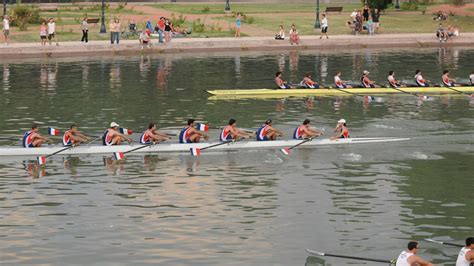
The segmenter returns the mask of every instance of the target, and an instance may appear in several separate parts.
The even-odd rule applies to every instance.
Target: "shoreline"
[[[474,33],[465,33],[445,43],[440,43],[433,33],[425,33],[421,34],[383,34],[370,36],[366,35],[334,35],[327,39],[319,39],[319,36],[301,36],[299,45],[291,45],[288,40],[276,40],[272,37],[244,37],[237,39],[232,37],[216,38],[181,38],[173,39],[171,43],[165,44],[158,43],[158,39],[152,39],[152,47],[141,49],[138,40],[124,40],[120,42],[120,46],[113,45],[108,41],[91,41],[87,44],[76,42],[60,42],[59,45],[43,46],[39,43],[18,43],[0,44],[0,58],[5,59],[49,58],[91,56],[106,55],[130,55],[193,52],[230,52],[247,51],[310,50],[322,49],[326,50],[349,49],[382,48],[406,48],[411,47],[415,48],[469,46],[474,45]]]

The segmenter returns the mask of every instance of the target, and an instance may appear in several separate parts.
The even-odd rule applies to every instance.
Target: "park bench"
[[[343,9],[343,7],[326,7],[325,13],[326,11],[326,13],[329,12],[337,12],[341,13]]]
[[[58,10],[57,8],[51,7],[42,7],[44,8],[40,8],[40,12],[57,12]]]
[[[101,20],[98,18],[88,18],[87,21],[87,23],[91,23],[95,24],[96,27],[97,25],[97,23]]]

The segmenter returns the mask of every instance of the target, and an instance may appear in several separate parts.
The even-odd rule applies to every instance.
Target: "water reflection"
[[[10,88],[10,68],[8,63],[4,63],[3,66],[3,72],[2,81],[3,89],[4,91],[8,91]]]
[[[168,85],[167,78],[168,80],[168,76],[171,72],[172,68],[172,61],[171,57],[167,56],[158,62],[158,66],[156,76],[157,84],[157,88],[161,90],[166,90]]]
[[[57,82],[58,72],[59,68],[58,63],[52,64],[46,63],[42,63],[40,66],[40,75],[39,80],[41,89],[49,94],[55,94],[57,86]]]
[[[90,66],[88,65],[82,65],[82,87],[84,91],[87,91],[89,87],[89,74]]]
[[[145,83],[147,83],[147,77],[151,67],[151,60],[149,54],[148,56],[144,56],[142,55],[140,59],[139,68],[140,75],[141,77],[140,82]]]

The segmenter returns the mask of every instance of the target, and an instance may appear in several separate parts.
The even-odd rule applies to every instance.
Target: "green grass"
[[[231,2],[231,12],[256,13],[282,13],[303,12],[314,13],[316,8],[315,4],[280,4],[250,3],[243,4],[241,3],[232,4]],[[163,9],[178,13],[191,14],[224,14],[224,8],[225,6],[224,2],[222,4],[210,3],[197,3],[175,4],[168,3],[152,5],[152,7]],[[329,5],[321,4],[320,8],[323,12],[327,6],[343,6],[346,12],[355,8],[359,8],[362,6],[358,4],[333,4]],[[205,11],[206,6],[210,10]]]

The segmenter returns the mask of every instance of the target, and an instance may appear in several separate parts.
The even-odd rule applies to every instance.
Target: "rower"
[[[443,84],[448,87],[452,87],[455,86],[455,80],[450,78],[449,75],[449,70],[444,70],[443,73],[442,78],[441,76]]]
[[[257,141],[263,141],[272,140],[276,140],[276,137],[279,136],[283,136],[283,133],[280,131],[272,127],[272,121],[271,119],[267,119],[264,123],[257,131]]]
[[[418,242],[414,241],[410,241],[407,246],[408,250],[404,251],[402,251],[397,259],[396,264],[396,266],[409,266],[413,265],[426,266],[432,266],[434,265],[429,262],[424,260],[418,256],[416,254],[419,247],[419,246]]]
[[[421,74],[421,70],[416,70],[415,73],[415,81],[417,85],[417,86],[422,87],[427,87],[430,85],[425,81],[427,80],[424,80]]]
[[[34,124],[33,126],[32,124],[31,130],[25,132],[22,141],[23,147],[27,148],[40,147],[44,142],[53,143],[50,139],[40,135],[38,132],[39,130],[38,125]]]
[[[77,131],[77,126],[73,124],[73,125],[70,126],[70,129],[65,132],[62,139],[62,142],[64,146],[70,146],[78,144],[82,142],[85,142],[89,140],[89,138]]]
[[[102,137],[102,142],[104,146],[120,145],[125,140],[129,142],[132,142],[132,140],[119,132],[118,127],[120,126],[116,122],[112,122],[109,127],[104,133]]]
[[[340,71],[336,72],[336,73],[334,77],[334,81],[336,88],[341,88],[339,89],[348,88],[352,88],[351,86],[346,84],[344,80],[343,82],[340,77],[341,76],[341,72]]]
[[[275,76],[275,80],[276,84],[279,89],[290,89],[290,86],[281,78],[282,74],[282,73],[283,72],[280,71],[276,72]]]
[[[297,127],[296,128],[293,135],[293,139],[307,139],[321,136],[322,134],[323,136],[323,132],[318,130],[311,127],[310,126],[310,121],[309,119],[305,119],[302,125],[300,125]]]
[[[472,265],[473,262],[474,264],[474,237],[468,237],[465,242],[466,246],[461,249],[459,253],[457,258],[456,265],[454,266],[468,266]]]
[[[196,129],[195,126],[195,120],[193,119],[189,119],[187,123],[187,126],[183,128],[180,132],[179,137],[179,142],[182,143],[197,143],[199,142],[201,138],[208,139],[208,136],[202,131]]]
[[[368,75],[370,72],[364,69],[363,74],[361,77],[361,81],[363,88],[375,88],[374,81],[371,81],[368,76]]]
[[[387,77],[390,87],[395,88],[399,88],[401,86],[398,80],[395,79],[395,75],[394,71],[389,71],[388,75],[389,73],[388,79]]]
[[[337,133],[335,136],[331,137],[331,140],[342,139],[346,139],[350,137],[349,134],[349,129],[347,128],[346,121],[345,119],[340,119],[337,124],[334,130],[335,133]]]
[[[236,121],[235,119],[230,119],[227,126],[224,127],[221,132],[220,137],[220,141],[224,141],[237,140],[239,137],[243,139],[245,138],[249,138],[253,135],[251,134],[238,129],[236,126],[237,126]]]
[[[319,88],[319,85],[315,82],[313,81],[310,73],[306,73],[306,74],[302,81],[301,82],[302,87],[305,88],[309,88],[313,89],[315,88]]]
[[[140,143],[143,144],[150,144],[158,142],[166,141],[172,138],[156,130],[157,128],[156,124],[152,122],[152,123],[149,124],[148,129],[144,132],[142,134],[140,138]]]

